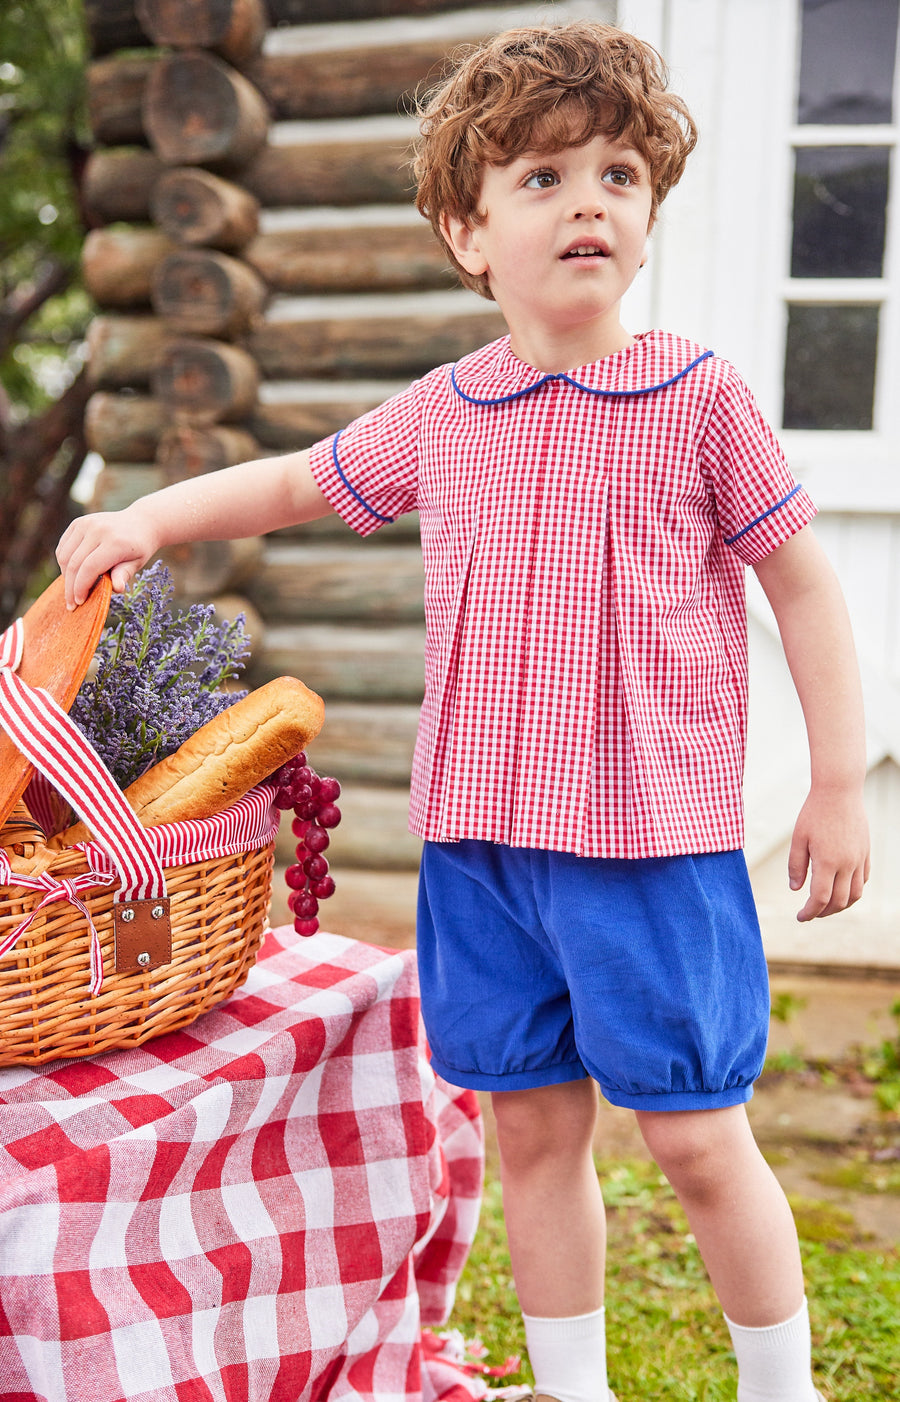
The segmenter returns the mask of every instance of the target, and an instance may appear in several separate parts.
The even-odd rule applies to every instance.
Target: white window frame
[[[619,23],[659,47],[671,70],[673,89],[685,96],[702,134],[682,181],[663,205],[645,281],[631,293],[625,311],[629,330],[656,325],[694,337],[734,362],[751,386],[775,429],[781,422],[785,339],[789,301],[877,301],[881,308],[872,431],[778,430],[791,464],[823,510],[845,512],[900,511],[900,56],[896,64],[893,126],[799,126],[795,124],[801,0],[619,0]],[[794,146],[873,144],[892,148],[883,279],[791,279],[789,275],[792,225]]]

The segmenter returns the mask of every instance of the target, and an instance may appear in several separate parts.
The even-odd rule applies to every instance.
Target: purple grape
[[[311,918],[318,914],[318,901],[309,891],[299,891],[295,897],[294,904],[294,912],[297,917],[305,919]]]
[[[294,777],[296,766],[296,760],[287,760],[275,773],[273,777],[275,783],[277,787],[286,787],[290,785]]]
[[[330,844],[330,836],[325,829],[313,823],[308,828],[304,836],[305,844],[308,851],[315,854],[323,852]]]
[[[300,890],[305,886],[307,874],[302,865],[298,864],[289,866],[285,873],[285,879],[288,886],[293,890]]]
[[[341,794],[340,782],[332,777],[321,778],[307,762],[306,754],[302,752],[286,762],[277,773],[276,806],[282,810],[293,807],[292,833],[298,840],[296,847],[296,863],[286,869],[285,878],[289,889],[288,906],[294,916],[294,928],[300,935],[312,935],[319,927],[317,916],[319,899],[326,899],[335,892],[335,882],[328,872],[328,862],[322,854],[330,844],[329,830],[341,822],[341,813],[335,801]]]

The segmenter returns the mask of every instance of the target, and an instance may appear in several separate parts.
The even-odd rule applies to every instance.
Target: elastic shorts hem
[[[435,1073],[451,1085],[478,1091],[513,1091],[565,1083],[588,1078],[588,1073],[580,1061],[561,1063],[545,1067],[506,1073],[483,1073],[446,1066],[432,1052],[431,1067]]]
[[[746,1103],[752,1098],[753,1084],[738,1085],[717,1091],[629,1093],[607,1088],[601,1084],[600,1088],[605,1099],[616,1107],[642,1111],[681,1111],[725,1108]]]

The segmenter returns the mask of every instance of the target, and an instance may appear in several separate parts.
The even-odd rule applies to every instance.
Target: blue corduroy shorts
[[[730,1106],[748,1101],[765,1056],[769,1014],[768,976],[744,855],[732,852],[631,860],[593,858],[472,841],[424,844],[420,878],[417,944],[423,1014],[435,1071],[452,1084],[483,1090],[516,1090],[593,1077],[612,1104],[640,1110],[690,1110]]]

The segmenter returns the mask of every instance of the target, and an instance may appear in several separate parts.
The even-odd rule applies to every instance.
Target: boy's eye
[[[524,182],[524,187],[532,189],[548,189],[559,183],[557,175],[553,171],[546,169],[533,171]]]
[[[625,187],[636,182],[637,174],[631,167],[625,166],[617,166],[612,168],[605,173],[604,178],[607,182],[621,187]]]

